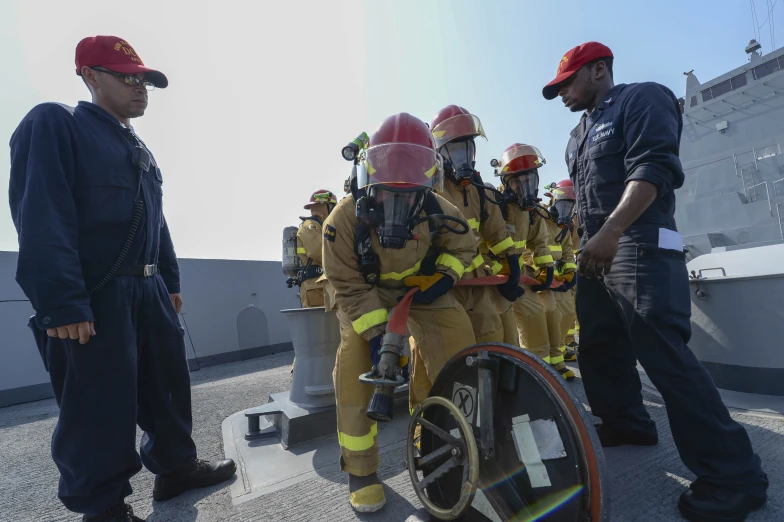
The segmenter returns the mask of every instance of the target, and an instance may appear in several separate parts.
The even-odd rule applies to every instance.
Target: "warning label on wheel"
[[[477,425],[476,420],[476,416],[478,408],[477,392],[475,388],[455,382],[453,388],[452,401],[463,414],[469,423]]]

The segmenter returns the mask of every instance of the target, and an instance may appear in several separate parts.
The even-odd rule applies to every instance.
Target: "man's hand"
[[[597,234],[588,241],[585,247],[579,254],[577,258],[577,262],[580,276],[591,278],[595,276],[605,275],[609,273],[614,259],[617,253],[620,234],[616,234],[613,230],[603,227]]]
[[[170,294],[170,298],[173,305],[177,314],[179,314],[183,303],[180,294]]]
[[[86,344],[91,336],[95,336],[94,322],[90,321],[91,322],[83,322],[60,327],[47,329],[47,335],[50,337],[57,337],[61,339],[68,339],[79,340],[80,344]]]
[[[627,184],[621,200],[616,208],[595,236],[591,238],[577,258],[580,276],[589,278],[609,273],[613,261],[618,249],[618,243],[623,232],[637,220],[658,196],[658,187],[651,182],[639,180],[629,180]]]

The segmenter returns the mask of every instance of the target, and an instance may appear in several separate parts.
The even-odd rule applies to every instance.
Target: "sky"
[[[281,261],[282,228],[298,224],[311,193],[322,188],[341,195],[352,166],[339,155],[344,145],[363,131],[372,133],[387,116],[406,111],[429,123],[438,110],[449,104],[461,105],[480,118],[489,139],[477,141],[477,168],[486,180],[494,178],[489,162],[515,141],[539,147],[547,163],[540,169],[541,185],[567,178],[563,156],[569,133],[580,119],[557,100],[547,102],[540,89],[553,78],[561,56],[572,47],[594,39],[613,49],[615,83],[657,81],[683,96],[686,71],[692,70],[703,83],[747,62],[744,48],[750,39],[758,37],[764,54],[773,50],[776,21],[784,22],[784,6],[755,0],[756,24],[748,0],[722,0],[710,2],[606,0],[602,2],[519,0],[396,0],[392,2],[346,0],[285,2],[221,0],[107,2],[103,0],[4,0],[0,5],[0,47],[3,51],[0,97],[0,142],[6,145],[19,122],[34,105],[51,100],[72,105],[90,96],[74,68],[74,48],[82,37],[102,34],[119,36],[131,44],[147,65],[165,72],[170,87],[152,91],[146,115],[131,122],[155,155],[164,177],[164,211],[179,257]],[[0,204],[0,250],[17,250],[17,238],[5,197]],[[0,185],[8,187],[9,153],[0,154]]]

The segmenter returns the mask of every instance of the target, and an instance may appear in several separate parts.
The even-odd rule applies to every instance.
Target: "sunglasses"
[[[100,72],[109,74],[123,79],[125,84],[129,85],[133,87],[140,85],[140,84],[144,86],[147,91],[151,91],[155,89],[154,84],[150,82],[139,78],[133,75],[122,73],[102,68],[97,67],[91,68]]]

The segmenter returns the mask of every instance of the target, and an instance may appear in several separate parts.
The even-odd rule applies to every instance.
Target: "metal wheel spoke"
[[[447,456],[451,455],[453,449],[450,445],[445,445],[424,457],[418,458],[416,464],[416,469],[419,470],[436,462]]]
[[[420,492],[422,491],[442,476],[459,465],[459,462],[453,457],[440,466],[429,475],[428,475],[416,485]]]
[[[447,443],[454,446],[459,446],[459,439],[455,438],[449,433],[421,417],[416,421],[421,424],[423,428],[427,428],[431,432]]]

